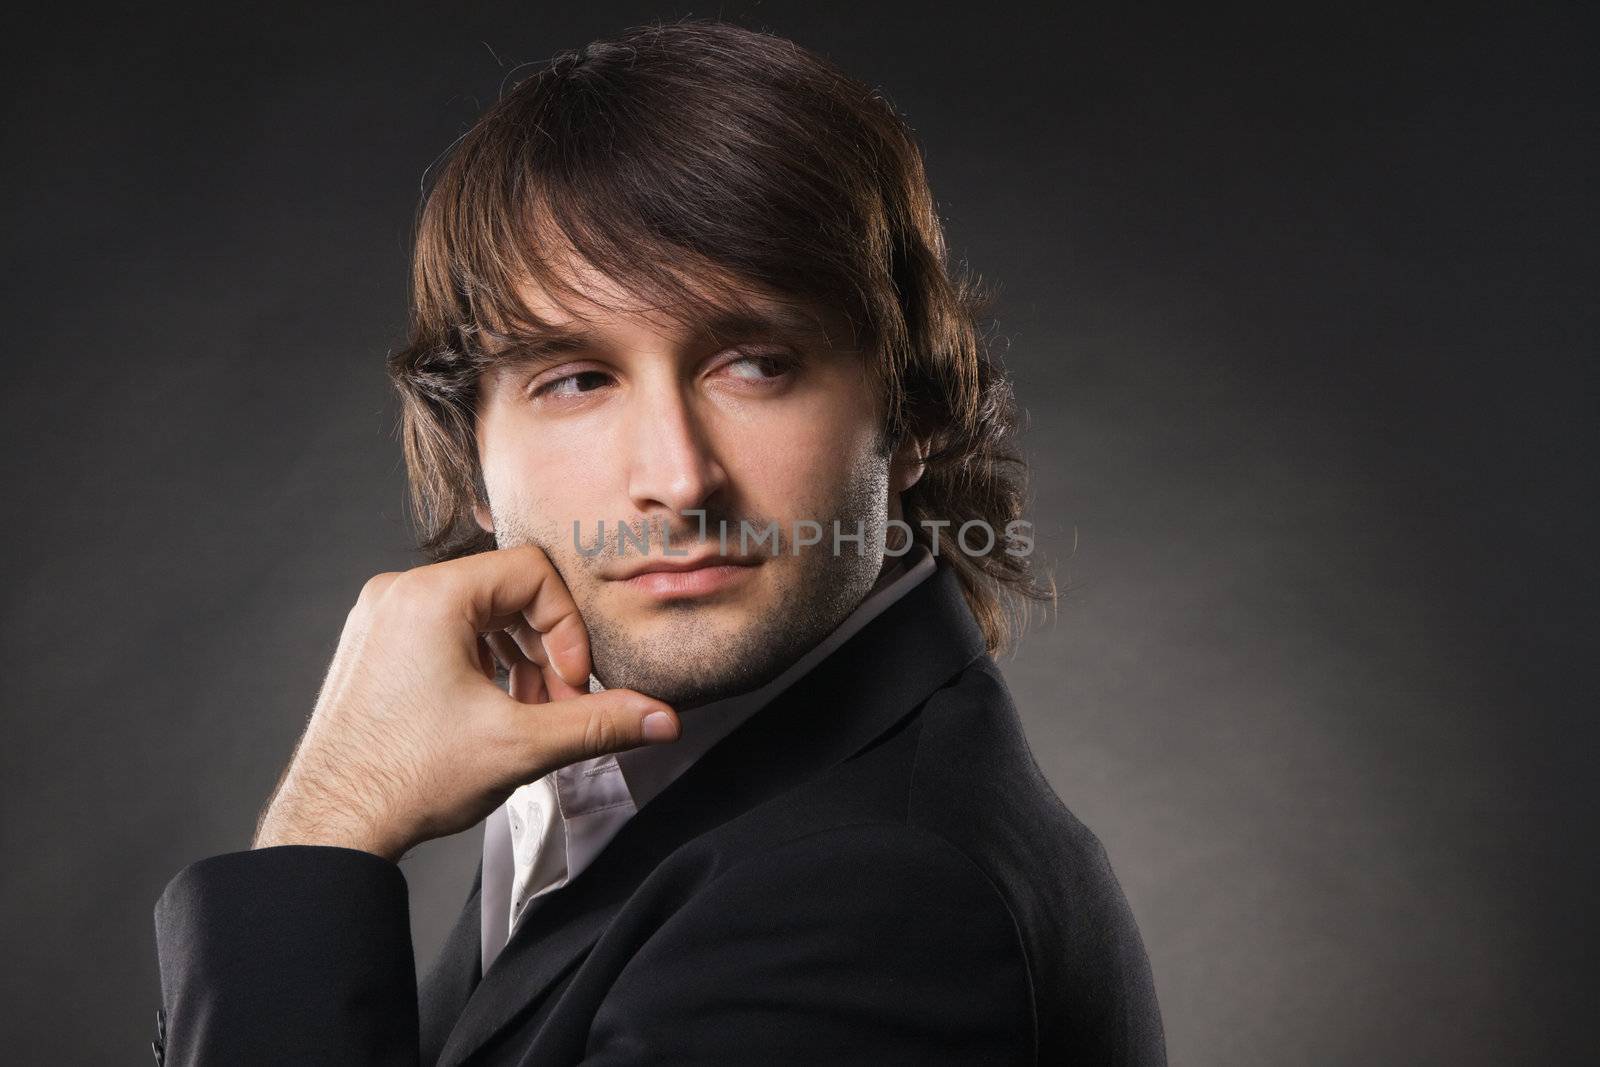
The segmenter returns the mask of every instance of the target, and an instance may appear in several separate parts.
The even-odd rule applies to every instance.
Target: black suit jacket
[[[333,847],[285,846],[209,857],[183,869],[156,905],[167,1064],[497,1065],[695,1063],[1004,1063],[1163,1064],[1163,1035],[1144,947],[1100,843],[1059,801],[1033,760],[1010,696],[949,567],[943,565],[711,750],[634,817],[579,877],[542,900],[480,980],[478,883],[420,991],[415,979],[405,878],[397,865],[364,852]]]

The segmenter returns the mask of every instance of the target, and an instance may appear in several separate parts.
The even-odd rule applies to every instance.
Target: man
[[[1162,1063],[1162,1035],[1144,948],[1099,842],[1063,808],[1034,763],[994,656],[1010,640],[1015,606],[1045,594],[1030,572],[1008,385],[979,345],[973,292],[952,278],[917,150],[902,121],[870,90],[790,42],[713,21],[644,28],[562,57],[503,97],[456,146],[427,196],[416,237],[413,339],[390,363],[404,402],[405,446],[428,565],[371,579],[353,607],[312,717],[246,851],[201,860],[174,877],[155,909],[164,998],[156,1053],[168,1063]],[[420,842],[484,824],[484,855],[470,896],[436,966],[416,984],[400,856]]]

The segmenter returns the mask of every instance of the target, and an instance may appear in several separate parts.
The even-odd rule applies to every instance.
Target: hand
[[[352,608],[307,728],[259,820],[253,848],[287,844],[325,844],[360,849],[396,861],[418,843],[467,829],[491,813],[514,789],[568,763],[679,736],[679,722],[672,708],[631,690],[586,691],[591,665],[586,628],[566,587],[542,550],[528,546],[492,551],[400,572],[381,573],[368,581]],[[494,682],[494,656],[513,660],[509,695]]]

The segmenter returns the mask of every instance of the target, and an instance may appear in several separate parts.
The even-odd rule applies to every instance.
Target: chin
[[[746,662],[728,657],[728,646],[723,644],[704,649],[699,642],[687,641],[672,645],[670,651],[652,643],[650,647],[627,650],[594,650],[595,675],[606,688],[628,688],[662,701],[678,709],[701,705],[759,687],[776,672],[769,672],[765,679]]]
[[[606,688],[628,688],[660,700],[680,710],[754,690],[774,678],[810,646],[796,647],[807,638],[780,621],[766,625],[755,623],[732,629],[699,625],[685,618],[645,634],[620,635],[606,627],[591,628],[591,643],[595,675]]]

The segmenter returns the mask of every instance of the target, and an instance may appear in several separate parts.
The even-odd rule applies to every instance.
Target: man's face
[[[626,296],[591,272],[580,287],[587,299],[563,311],[531,285],[521,295],[540,320],[584,333],[534,360],[513,360],[487,373],[481,383],[477,438],[490,507],[476,515],[502,548],[531,542],[545,551],[570,589],[589,631],[595,676],[609,688],[631,688],[683,708],[761,686],[825,637],[865,597],[882,569],[885,523],[899,516],[899,493],[921,474],[913,441],[891,456],[883,448],[880,408],[863,354],[846,349],[848,334],[810,340],[753,332],[712,338],[647,312],[604,310],[625,305]],[[692,565],[707,556],[737,564],[640,574],[641,568]],[[617,536],[621,522],[648,541],[648,552]],[[756,539],[777,524],[780,550]],[[834,545],[834,522],[842,534],[865,536]],[[820,525],[821,541],[801,547],[816,531],[800,519]],[[771,300],[758,306],[780,314],[785,305]]]

